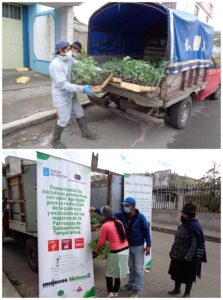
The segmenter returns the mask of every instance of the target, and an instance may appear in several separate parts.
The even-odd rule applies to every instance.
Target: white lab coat
[[[79,63],[78,61],[73,58],[69,58],[60,56],[61,55],[56,55],[52,60],[49,66],[49,70],[52,83],[52,98],[54,107],[58,110],[58,118],[57,123],[59,126],[66,127],[69,121],[72,113],[76,118],[80,118],[84,116],[84,111],[78,100],[73,100],[74,93],[83,92],[83,86],[70,83],[71,79],[71,70],[72,66]]]

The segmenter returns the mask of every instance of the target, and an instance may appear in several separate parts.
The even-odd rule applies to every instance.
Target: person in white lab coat
[[[55,148],[66,148],[60,141],[62,133],[65,128],[68,124],[72,115],[76,118],[77,122],[82,134],[82,138],[87,139],[93,139],[97,137],[97,135],[89,130],[87,124],[84,111],[78,100],[77,100],[74,93],[82,92],[88,95],[93,95],[90,85],[78,85],[70,83],[71,79],[71,70],[72,66],[79,63],[78,61],[73,58],[70,52],[70,46],[68,42],[63,40],[56,42],[54,56],[49,66],[49,72],[51,77],[52,83],[52,92],[53,106],[57,109],[58,117],[55,128],[51,144]]]

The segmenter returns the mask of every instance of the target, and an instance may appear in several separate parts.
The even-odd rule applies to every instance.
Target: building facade
[[[73,42],[73,19],[74,17],[73,6],[81,4],[79,3],[44,3],[44,6],[37,3],[20,3],[2,3],[2,52],[3,69],[14,69],[17,67],[27,67],[36,72],[44,74],[48,74],[48,67],[52,58],[52,54],[54,50],[55,42],[60,39],[64,39]]]
[[[179,10],[187,12],[197,16],[199,19],[201,21],[209,24],[212,25],[212,20],[214,8],[214,6],[212,2],[198,2],[191,0],[186,0],[188,1],[168,2],[162,2],[162,4],[170,8]]]

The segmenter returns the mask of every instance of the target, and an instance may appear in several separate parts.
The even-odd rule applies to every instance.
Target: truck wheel
[[[187,97],[189,98],[186,98],[182,101],[172,106],[169,110],[169,121],[170,125],[174,127],[174,128],[181,129],[185,128],[189,123],[191,115],[192,107],[192,102],[191,97]]]
[[[27,240],[26,245],[26,253],[30,267],[33,271],[38,272],[38,254],[37,239],[33,238],[31,238]]]
[[[210,99],[213,100],[219,100],[221,96],[221,86],[219,85],[217,89],[214,93],[210,95]]]

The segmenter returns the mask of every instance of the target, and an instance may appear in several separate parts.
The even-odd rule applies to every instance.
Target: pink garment
[[[121,241],[114,223],[114,221],[108,221],[102,225],[99,235],[99,240],[97,246],[100,248],[104,245],[105,241],[109,241],[110,243],[110,247],[109,245],[110,250],[118,250],[123,248],[128,247],[128,243],[127,239],[123,242],[121,242]],[[118,222],[122,224],[124,231],[125,231],[123,224],[119,221]]]

